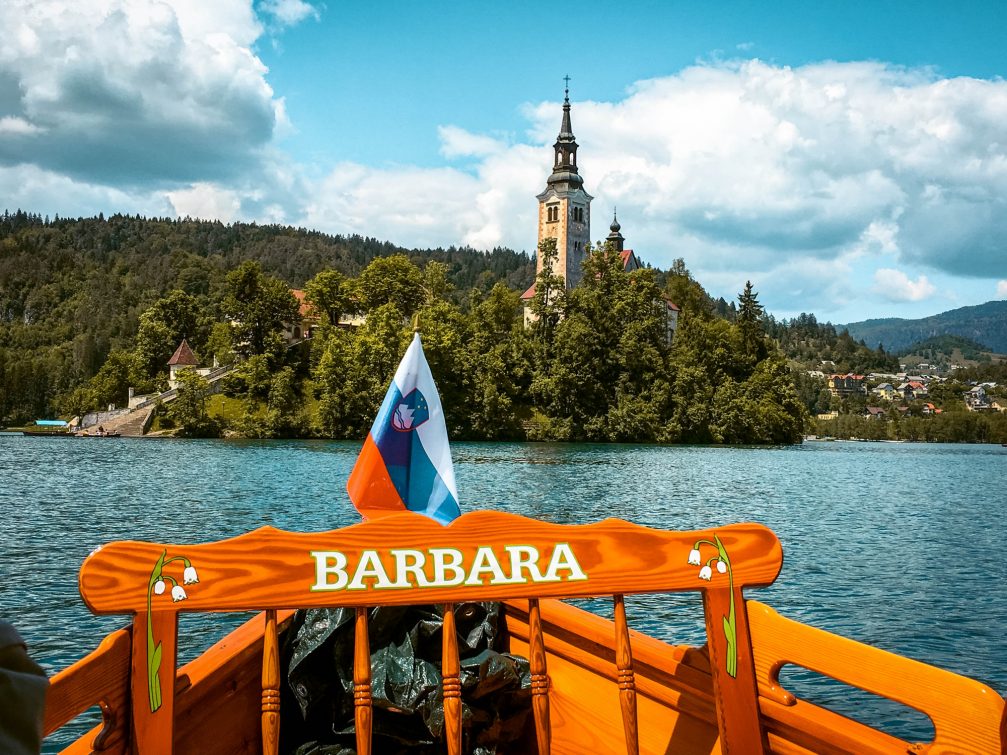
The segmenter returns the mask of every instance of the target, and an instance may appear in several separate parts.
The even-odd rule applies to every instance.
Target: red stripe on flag
[[[389,514],[404,511],[406,507],[388,474],[386,465],[372,436],[369,432],[360,453],[347,482],[347,492],[356,509],[366,518],[377,518]]]

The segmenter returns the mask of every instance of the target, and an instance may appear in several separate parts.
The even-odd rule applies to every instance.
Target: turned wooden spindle
[[[443,702],[447,748],[449,755],[462,755],[462,715],[460,669],[456,625],[453,604],[444,604],[442,634],[443,638],[442,653]]]
[[[278,753],[280,725],[280,667],[278,641],[277,619],[275,610],[266,610],[265,615],[265,630],[263,640],[261,722],[263,755],[274,755]]]
[[[614,614],[616,634],[615,640],[620,704],[622,714],[627,755],[639,755],[636,692],[632,653],[623,595],[614,595]]]
[[[373,718],[368,623],[369,610],[365,607],[357,607],[355,617],[355,633],[353,675],[354,687],[354,709],[357,755],[370,755],[372,748],[372,722]]]
[[[545,647],[543,637],[539,603],[538,599],[529,599],[529,662],[531,674],[532,703],[539,755],[548,755],[551,748],[550,713],[548,692],[549,684]]]

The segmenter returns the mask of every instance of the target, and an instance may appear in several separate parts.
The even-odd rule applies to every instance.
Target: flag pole
[[[410,452],[409,455],[410,462],[406,464],[405,475],[406,492],[410,490],[411,474],[412,445],[417,442],[414,432],[409,437]],[[420,332],[419,317],[419,312],[415,312],[413,320],[413,331],[417,336]]]

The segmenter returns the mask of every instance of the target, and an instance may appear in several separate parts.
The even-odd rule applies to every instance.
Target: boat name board
[[[488,546],[477,547],[473,553],[453,548],[362,550],[356,563],[351,563],[346,553],[337,550],[311,551],[315,569],[315,580],[310,591],[373,590],[402,589],[416,587],[449,587],[585,581],[588,577],[581,567],[569,543],[555,543],[548,557],[535,546],[522,544],[506,545],[499,554]]]

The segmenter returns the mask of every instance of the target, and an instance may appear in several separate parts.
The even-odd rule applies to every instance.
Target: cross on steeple
[[[569,83],[569,82],[571,78],[568,74],[563,77],[565,84],[565,94],[568,99]]]

